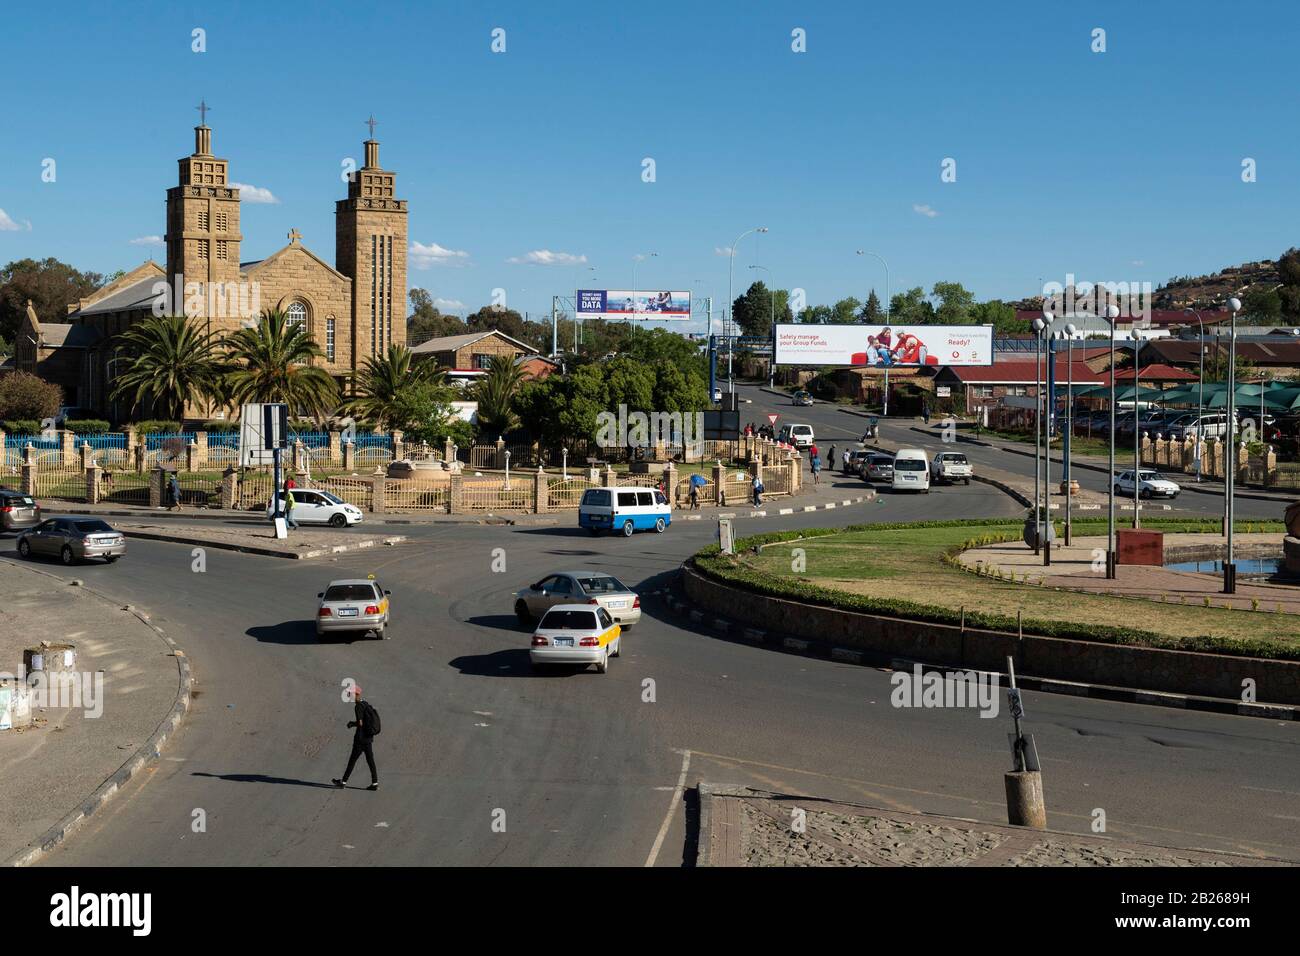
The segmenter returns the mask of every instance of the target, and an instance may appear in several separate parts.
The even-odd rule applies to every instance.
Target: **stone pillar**
[[[723,489],[723,483],[725,479],[725,470],[720,461],[716,461],[713,467],[714,497],[714,504],[720,506],[725,505],[725,497]]]
[[[36,457],[35,447],[29,440],[23,448],[23,465],[35,465]]]
[[[544,471],[543,467],[539,465],[537,471],[533,476],[534,494],[534,513],[544,514],[549,512],[549,480]]]
[[[443,452],[445,461],[449,463],[456,459],[456,446],[449,437],[444,440],[444,448]]]
[[[341,435],[339,432],[331,430],[328,435],[329,460],[331,465],[340,462],[342,456]]]
[[[76,435],[72,432],[64,430],[59,432],[61,444],[61,450],[60,461],[62,465],[67,466],[72,465],[76,463],[76,444],[75,446]]]
[[[498,469],[504,468],[504,456],[505,444],[502,437],[499,436],[495,445],[495,455],[494,459],[495,463],[494,467]]]
[[[139,445],[138,437],[134,425],[128,425],[124,428],[126,439],[126,457],[128,464],[134,461],[136,456],[136,449]]]
[[[1245,442],[1239,442],[1236,447],[1236,460],[1235,464],[1237,477],[1244,482],[1248,479],[1249,469],[1249,455]]]
[[[166,470],[158,466],[150,472],[149,489],[149,506],[154,509],[161,507],[165,496],[166,478]]]
[[[138,443],[133,445],[131,453],[128,460],[136,473],[144,473],[146,470],[146,449],[144,445]]]
[[[351,440],[342,445],[342,467],[344,471],[351,472],[355,467],[355,445]]]
[[[24,495],[35,496],[35,487],[36,467],[30,453],[32,447],[29,443],[25,450],[25,459],[21,466],[20,489]]]
[[[464,512],[463,489],[463,475],[458,472],[452,472],[450,478],[448,500],[448,514],[458,514]]]
[[[220,507],[224,510],[230,510],[235,509],[238,478],[238,472],[233,469],[229,469],[222,475],[220,491]]]
[[[78,446],[79,464],[83,471],[90,466],[93,460],[93,452],[89,445],[88,441],[83,440],[82,444]]]
[[[789,474],[789,485],[791,496],[798,495],[801,491],[801,475],[800,460],[796,457],[792,457],[787,460],[786,464]]]
[[[1140,463],[1144,465],[1153,463],[1153,444],[1148,433],[1143,433],[1140,444]]]
[[[197,448],[194,458],[194,462],[190,469],[193,471],[202,471],[206,469],[208,465],[208,433],[205,431],[199,431],[195,433],[193,443]]]
[[[668,459],[666,446],[661,436],[656,438],[653,449],[654,460],[662,462]]]
[[[671,507],[676,507],[676,492],[678,477],[675,463],[669,462],[666,466],[663,472],[666,490],[665,493]]]
[[[199,448],[196,441],[192,440],[186,445],[185,466],[185,472],[190,473],[199,470]]]
[[[407,445],[400,430],[394,430],[392,433],[392,440],[393,460],[401,460],[407,458]]]
[[[86,503],[94,505],[100,503],[100,485],[101,469],[93,461],[85,468],[83,473],[85,478],[86,490],[85,499]]]
[[[7,435],[1,427],[0,430],[0,461],[3,461],[3,452],[7,445]]]
[[[1264,458],[1264,483],[1266,487],[1274,485],[1277,477],[1277,460],[1274,448],[1271,445],[1266,447]]]
[[[604,486],[615,486],[617,482],[616,475],[611,465],[607,464],[603,472],[602,471],[601,481]]]
[[[377,514],[386,514],[386,486],[388,481],[387,477],[378,475],[371,478],[372,488],[372,513]]]

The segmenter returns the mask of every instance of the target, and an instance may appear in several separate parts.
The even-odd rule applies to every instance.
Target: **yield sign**
[[[770,425],[774,425],[778,419],[780,415],[774,413],[767,416]]]

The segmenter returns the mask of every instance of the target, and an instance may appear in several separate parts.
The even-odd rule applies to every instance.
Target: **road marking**
[[[691,750],[684,750],[682,767],[677,784],[674,788],[669,807],[663,822],[648,856],[645,866],[650,867],[654,866],[665,838],[670,827],[678,805],[681,800],[689,767],[691,754]]]

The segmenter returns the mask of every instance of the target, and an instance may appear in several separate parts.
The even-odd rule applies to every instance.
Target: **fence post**
[[[124,430],[125,436],[125,448],[128,465],[134,461],[135,457],[135,451],[138,446],[138,437],[134,425],[127,425]]]
[[[674,462],[670,460],[664,468],[665,493],[671,507],[676,507],[677,470]]]
[[[129,462],[134,472],[143,474],[146,470],[146,449],[144,445],[135,443],[132,447],[132,452],[129,458]]]
[[[611,464],[607,464],[602,474],[602,484],[606,486],[612,487],[616,485],[616,476]]]
[[[1267,488],[1275,483],[1277,474],[1277,462],[1275,450],[1271,445],[1266,446],[1263,465],[1264,467],[1264,483]]]
[[[533,477],[534,489],[534,513],[539,514],[549,513],[549,480],[540,463],[537,470]]]
[[[185,470],[188,474],[199,470],[198,466],[199,460],[199,452],[197,442],[193,440],[186,445]]]
[[[725,496],[723,488],[723,483],[725,479],[725,469],[719,460],[713,465],[714,497],[714,504],[718,506],[725,506]]]
[[[86,503],[94,505],[100,502],[100,476],[101,470],[92,458],[90,462],[83,471],[86,488],[85,499]]]
[[[788,482],[791,496],[798,495],[801,491],[801,476],[800,461],[797,456],[789,456],[785,464],[788,474]]]
[[[84,440],[78,448],[80,466],[83,471],[90,466],[93,460],[93,453],[88,441]]]
[[[382,514],[386,513],[386,486],[388,480],[386,476],[375,476],[371,478],[372,486],[372,513],[377,514]]]
[[[463,475],[458,472],[452,472],[450,478],[448,500],[448,514],[454,514],[464,513],[463,488]]]
[[[24,457],[21,467],[21,473],[20,490],[24,495],[35,496],[35,477],[36,467],[34,453],[34,446],[29,442],[24,448]]]
[[[340,432],[333,430],[329,430],[327,435],[329,462],[332,465],[340,461],[342,453]]]
[[[500,435],[495,444],[495,449],[494,468],[499,469],[504,468],[504,453],[505,443]]]
[[[208,463],[208,433],[204,431],[195,432],[194,443],[197,447],[195,458],[191,470],[199,471],[206,470]]]
[[[222,476],[220,490],[220,507],[224,510],[234,510],[236,503],[236,491],[238,476],[237,471],[232,467],[226,469]]]
[[[351,440],[342,445],[342,467],[344,471],[351,472],[355,467],[355,444]]]
[[[449,436],[444,439],[444,448],[443,452],[445,461],[449,463],[455,459],[456,455],[456,447]]]
[[[76,450],[75,445],[75,433],[64,430],[59,432],[61,445],[60,463],[66,467],[75,463]]]
[[[162,506],[166,471],[162,466],[157,466],[150,472],[149,489],[149,507],[156,509]]]
[[[405,459],[407,455],[406,443],[404,439],[403,432],[399,430],[393,430],[391,434],[393,458],[394,461]]]

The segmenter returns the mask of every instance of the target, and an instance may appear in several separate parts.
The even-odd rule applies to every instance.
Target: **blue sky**
[[[883,270],[858,247],[887,258],[892,290],[956,279],[983,298],[1031,295],[1046,281],[1161,281],[1277,254],[1296,242],[1300,205],[1293,47],[1300,15],[1294,4],[1122,3],[661,3],[132,4],[126,12],[88,3],[9,9],[0,42],[0,259],[53,256],[97,272],[131,267],[162,249],[131,242],[164,233],[164,190],[176,182],[176,159],[191,152],[198,99],[207,99],[216,153],[230,160],[233,180],[271,192],[276,203],[243,203],[243,259],[260,258],[282,246],[291,227],[322,257],[333,262],[333,201],[344,194],[340,162],[361,155],[367,115],[377,117],[382,164],[398,174],[398,194],[410,201],[410,242],[458,254],[412,255],[408,284],[473,310],[503,287],[509,306],[535,313],[575,286],[627,288],[637,254],[658,253],[637,266],[638,286],[686,289],[724,301],[729,281],[725,249],[751,225],[771,229],[741,244],[734,263],[738,291],[765,266],[778,286],[804,288],[811,304],[884,289]],[[564,266],[529,264],[530,252],[586,258]],[[195,27],[207,30],[207,53],[190,51]],[[1256,160],[1258,182],[1240,180],[1245,157]],[[57,181],[40,180],[45,157],[57,160]],[[957,162],[957,181],[940,182],[941,162]],[[806,30],[807,53],[790,50],[795,28]],[[1090,51],[1096,27],[1106,29],[1106,53]],[[506,30],[506,53],[489,49],[496,27]],[[656,182],[641,181],[645,157],[655,159]]]

